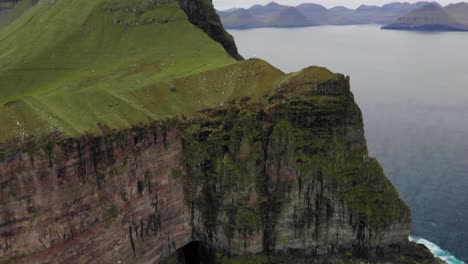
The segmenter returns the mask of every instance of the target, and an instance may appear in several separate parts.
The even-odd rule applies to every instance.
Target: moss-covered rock
[[[222,107],[201,112],[189,120],[183,135],[184,154],[187,174],[185,174],[187,203],[193,203],[201,213],[200,226],[193,227],[200,233],[206,233],[210,243],[217,243],[221,232],[225,232],[228,240],[225,249],[235,254],[258,247],[261,239],[262,252],[280,252],[292,249],[301,249],[312,254],[325,254],[350,250],[355,257],[383,256],[395,251],[394,245],[406,245],[409,232],[409,209],[400,199],[394,187],[385,177],[382,169],[376,160],[368,157],[363,131],[362,117],[349,89],[349,80],[344,76],[333,74],[322,68],[310,68],[290,77],[281,84],[265,103],[245,101],[233,101]]]

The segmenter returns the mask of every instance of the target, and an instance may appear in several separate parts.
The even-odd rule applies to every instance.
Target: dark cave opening
[[[178,264],[219,264],[216,257],[216,253],[213,247],[209,246],[207,243],[199,241],[194,241],[177,250],[178,260]]]

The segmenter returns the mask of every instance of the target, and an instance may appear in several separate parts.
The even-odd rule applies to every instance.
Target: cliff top
[[[227,100],[249,96],[258,101],[278,85],[286,75],[262,60],[236,61],[220,45],[191,23],[188,16],[175,2],[155,3],[150,1],[94,0],[73,1],[69,0],[52,1],[46,0],[40,2],[7,28],[0,32],[0,119],[0,142],[15,139],[26,139],[33,136],[60,132],[64,137],[77,136],[88,133],[101,134],[100,127],[118,129],[162,119],[168,116],[191,112],[220,105]],[[220,26],[220,35],[225,31]]]

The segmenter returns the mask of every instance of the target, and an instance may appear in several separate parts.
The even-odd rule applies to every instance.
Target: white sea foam
[[[447,263],[450,264],[464,264],[466,263],[460,260],[459,260],[455,257],[449,252],[440,248],[440,247],[433,243],[425,239],[413,236],[409,236],[409,240],[416,243],[425,245],[433,254],[435,256],[441,259]]]

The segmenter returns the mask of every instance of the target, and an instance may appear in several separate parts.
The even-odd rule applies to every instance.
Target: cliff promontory
[[[350,90],[349,78],[320,67],[310,67],[296,73],[285,74],[262,60],[242,60],[231,37],[222,27],[210,1],[42,0],[0,33],[0,262],[13,263],[361,263],[437,263],[427,249],[409,242],[411,216],[408,207],[402,202],[377,161],[368,156],[361,113]]]

